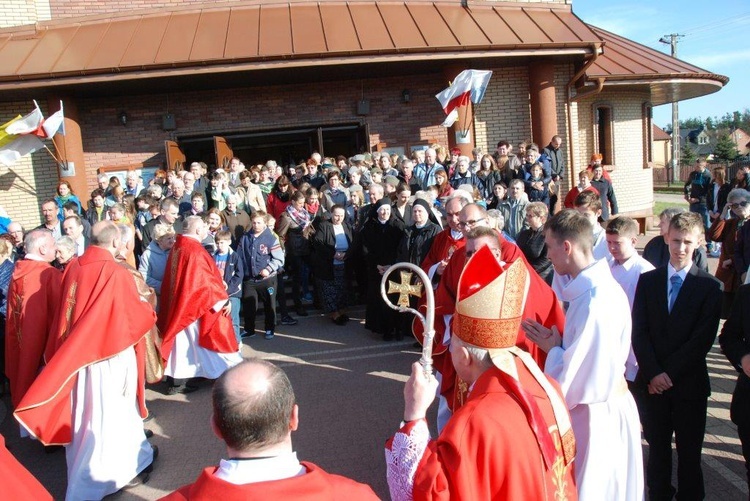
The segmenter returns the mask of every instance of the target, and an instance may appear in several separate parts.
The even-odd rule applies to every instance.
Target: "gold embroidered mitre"
[[[465,342],[478,347],[488,349],[508,348],[515,346],[530,284],[529,272],[522,259],[518,259],[504,270],[488,247],[481,247],[469,260],[459,280],[456,306],[452,329],[453,334]]]

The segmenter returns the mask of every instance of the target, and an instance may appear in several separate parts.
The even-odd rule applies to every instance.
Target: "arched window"
[[[649,168],[653,161],[653,153],[652,149],[653,141],[653,109],[651,103],[645,102],[642,106],[642,117],[643,139],[643,164],[644,168]]]
[[[594,150],[603,156],[603,165],[614,165],[614,150],[613,146],[614,142],[613,110],[611,105],[605,104],[595,104],[593,109],[594,119]]]

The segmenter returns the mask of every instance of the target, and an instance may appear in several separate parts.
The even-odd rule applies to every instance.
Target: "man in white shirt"
[[[84,229],[80,217],[75,215],[73,216],[69,216],[63,221],[62,225],[64,233],[72,239],[76,246],[76,255],[81,257],[89,244],[88,240],[84,235]]]
[[[632,309],[636,287],[641,274],[654,269],[652,264],[639,255],[635,246],[637,242],[638,226],[634,220],[625,216],[619,216],[608,222],[606,230],[606,239],[610,255],[607,259],[613,277],[620,285],[626,294],[631,311]],[[626,366],[625,377],[629,384],[635,381],[638,368],[634,353],[631,347]]]

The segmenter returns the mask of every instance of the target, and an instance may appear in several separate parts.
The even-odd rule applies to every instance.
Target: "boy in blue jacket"
[[[241,259],[238,254],[231,249],[232,233],[226,230],[221,230],[215,235],[216,249],[213,255],[214,260],[223,278],[231,304],[231,318],[238,344],[242,345],[239,325],[239,316],[242,293],[243,268]]]

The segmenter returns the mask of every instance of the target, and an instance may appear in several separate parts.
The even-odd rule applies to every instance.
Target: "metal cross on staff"
[[[422,269],[412,263],[402,262],[390,266],[383,274],[381,281],[381,296],[389,307],[400,312],[411,312],[422,322],[424,329],[424,338],[422,354],[420,361],[425,375],[432,375],[432,355],[433,341],[435,333],[434,328],[434,295],[429,278]],[[426,294],[426,303],[427,309],[424,316],[417,310],[409,307],[409,295],[420,297],[423,287]],[[409,271],[400,271],[401,284],[388,280],[389,275],[396,270],[411,270]],[[399,293],[397,304],[393,304],[388,297],[388,294]],[[421,282],[417,284],[411,284],[412,271],[418,276]],[[386,284],[388,284],[388,289],[386,292]]]
[[[401,271],[400,273],[401,283],[398,283],[388,280],[388,294],[399,293],[399,297],[397,302],[398,306],[405,307],[409,307],[409,296],[421,297],[422,291],[422,283],[411,284],[411,278],[413,274],[411,272]]]

